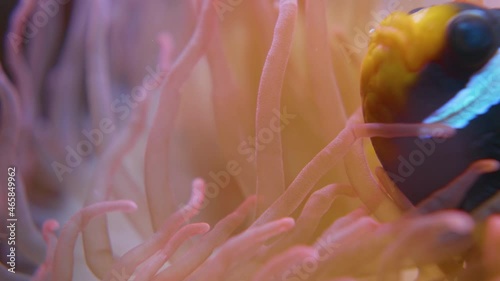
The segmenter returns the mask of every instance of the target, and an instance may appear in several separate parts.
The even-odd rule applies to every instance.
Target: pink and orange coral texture
[[[379,135],[418,135],[423,126],[368,126],[361,123],[359,83],[361,62],[369,40],[370,30],[391,12],[435,4],[444,1],[372,0],[67,0],[2,0],[0,24],[4,40],[0,57],[0,220],[1,280],[105,280],[109,281],[142,280],[232,280],[236,281],[307,280],[500,280],[500,216],[489,215],[493,208],[487,206],[476,213],[480,220],[465,212],[444,208],[442,194],[414,207],[393,186],[376,160],[368,137]],[[470,184],[479,174],[499,169],[495,161],[478,161],[448,188]],[[487,6],[500,6],[500,1],[484,1]]]

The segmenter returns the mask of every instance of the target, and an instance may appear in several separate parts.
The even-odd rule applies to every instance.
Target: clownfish
[[[413,204],[421,203],[434,192],[445,186],[462,173],[475,161],[483,159],[494,159],[500,162],[500,9],[491,9],[467,3],[449,3],[417,9],[409,12],[395,12],[385,18],[371,34],[371,40],[361,68],[361,86],[362,106],[365,123],[442,123],[456,129],[456,135],[447,139],[399,138],[372,138],[372,143],[378,158],[391,179]],[[500,191],[500,171],[481,175],[473,184],[457,208],[470,212]]]

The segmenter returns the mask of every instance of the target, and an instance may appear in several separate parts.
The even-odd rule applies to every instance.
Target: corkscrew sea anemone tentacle
[[[500,159],[485,153],[455,167],[455,163],[441,164],[441,170],[456,167],[441,185],[428,185],[435,175],[419,164],[409,176],[388,165],[406,154],[389,145],[403,139],[418,140],[429,148],[431,140],[437,151],[463,134],[463,127],[450,122],[455,116],[435,114],[432,122],[422,118],[398,118],[420,110],[433,114],[420,99],[405,102],[423,89],[407,90],[419,78],[417,74],[443,52],[448,25],[465,9],[481,10],[495,19],[496,12],[485,7],[454,3],[429,7],[430,1],[358,1],[294,0],[211,1],[24,0],[12,5],[0,70],[0,89],[1,219],[7,220],[7,167],[16,166],[17,247],[15,273],[3,254],[8,248],[2,235],[0,278],[7,280],[156,280],[250,280],[470,280],[497,280],[500,238],[498,209],[499,195],[488,194],[470,214],[457,208],[476,186],[476,180],[498,172]],[[474,74],[490,61],[488,57],[468,70]],[[495,145],[494,137],[487,136],[476,141]],[[397,178],[420,189],[409,192]],[[443,89],[416,83],[437,94]],[[378,163],[370,139],[383,166]],[[413,192],[423,197],[416,201]],[[425,8],[407,13],[417,7]]]

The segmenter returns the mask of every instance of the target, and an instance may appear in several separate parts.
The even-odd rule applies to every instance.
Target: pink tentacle
[[[254,227],[262,224],[290,214],[295,210],[311,191],[314,186],[320,178],[324,176],[329,170],[341,160],[355,141],[355,139],[349,128],[343,130],[339,135],[316,155],[302,170],[282,195],[255,221],[252,227]]]
[[[313,262],[318,261],[317,252],[314,248],[302,246],[296,246],[279,255],[267,262],[265,266],[256,273],[252,280],[253,281],[266,281],[285,280],[289,280],[293,273],[290,269],[297,265],[302,266],[308,259],[312,259]],[[297,279],[298,277],[293,278]]]
[[[285,76],[286,67],[290,56],[297,15],[297,4],[296,0],[280,0],[279,14],[274,33],[273,41],[263,68],[257,99],[255,150],[257,179],[256,183],[258,200],[257,215],[261,214],[265,210],[285,191],[282,144],[281,137],[282,125],[273,125],[273,120],[278,121],[281,114],[276,115],[276,111],[280,112],[280,108],[282,87]],[[261,145],[262,135],[267,132],[271,132],[274,136],[270,142]]]
[[[500,163],[495,160],[480,160],[471,164],[467,170],[446,186],[438,190],[432,194],[427,199],[420,203],[415,211],[416,214],[425,214],[433,212],[437,210],[453,208],[457,207],[463,199],[469,189],[477,179],[483,174],[500,170]]]
[[[349,152],[345,159],[345,166],[350,182],[354,187],[359,198],[368,209],[381,221],[391,221],[399,217],[402,212],[398,207],[381,189],[373,177],[367,162],[362,142],[354,144],[354,148]]]
[[[323,215],[325,215],[334,201],[338,196],[343,196],[354,197],[355,193],[352,187],[348,185],[336,184],[331,184],[313,193],[305,205],[303,210],[301,214],[297,220],[297,225],[295,229],[299,229],[303,230],[314,231],[317,225],[320,221]]]
[[[274,255],[293,245],[302,244],[307,244],[312,236],[321,220],[337,197],[343,195],[351,197],[355,196],[354,190],[348,185],[332,184],[315,191],[309,198],[296,222],[296,225],[291,233],[287,237],[283,238],[270,247],[266,254],[267,255]]]
[[[134,281],[146,281],[150,280],[156,273],[185,241],[193,236],[206,233],[210,230],[210,226],[205,223],[197,223],[195,224],[189,224],[180,229],[168,242],[163,248],[150,258],[144,262],[143,267],[137,270]]]
[[[182,257],[171,266],[158,274],[153,280],[154,281],[166,280],[175,281],[182,281],[208,258],[215,248],[216,248],[223,244],[236,229],[238,227],[242,224],[249,214],[254,208],[256,204],[256,196],[251,196],[244,201],[236,210],[216,224],[212,231],[203,237],[197,244],[197,246],[191,249]]]
[[[137,267],[165,244],[176,232],[181,226],[198,213],[202,205],[204,195],[205,183],[200,179],[196,179],[193,183],[193,190],[188,204],[167,218],[161,228],[149,239],[143,243],[133,248],[117,260],[110,271],[106,275],[102,280],[110,281],[112,277],[112,272],[124,272],[127,276],[131,276],[133,272]]]
[[[324,232],[320,238],[315,242],[314,246],[317,250],[320,258],[320,264],[315,277],[321,280],[325,277],[330,278],[333,276],[343,276],[356,272],[357,275],[362,273],[364,267],[371,261],[363,256],[371,249],[369,247],[358,249],[352,247],[355,245],[367,239],[367,233],[373,233],[382,226],[372,218],[365,216],[358,217],[363,214],[358,211],[350,214],[350,219],[344,222],[340,222],[335,227],[336,222],[331,228]],[[335,263],[335,267],[330,266]]]
[[[440,123],[433,123],[429,124],[419,123],[364,123],[361,108],[358,108],[354,114],[349,118],[347,126],[351,126],[353,134],[357,138],[362,138],[381,137],[386,138],[409,137],[419,137],[426,138],[430,137],[441,138],[449,138],[455,135],[456,131],[455,129],[447,125]]]
[[[243,262],[248,259],[249,259],[257,252],[260,245],[269,239],[290,230],[294,225],[293,219],[289,218],[284,218],[279,220],[271,222],[267,224],[247,230],[241,234],[231,239],[222,246],[216,255],[211,258],[200,267],[190,276],[185,280],[188,281],[202,280],[207,281],[214,281],[223,280],[224,276],[227,272],[230,266],[238,262]],[[246,253],[243,256],[239,253]]]
[[[123,157],[132,149],[147,126],[147,111],[150,100],[150,92],[156,90],[153,88],[146,92],[146,98],[140,103],[132,114],[131,120],[128,121],[129,125],[118,133],[113,140],[109,142],[110,147],[101,154],[101,161],[104,168],[99,171],[98,184],[95,185],[98,190],[91,193],[92,197],[88,199],[87,204],[107,200],[111,191],[116,173],[123,163]],[[98,278],[103,278],[114,262],[107,224],[107,218],[104,217],[95,219],[83,232],[83,236],[85,256],[89,267]],[[164,53],[169,52],[170,46],[165,46],[164,50],[160,52],[162,57],[160,63],[167,66],[169,57]]]
[[[396,123],[392,124],[374,123],[368,123],[366,124],[358,124],[353,126],[353,132],[358,138],[365,137],[382,137],[386,138],[399,137],[412,137],[416,136],[423,137],[432,137],[447,138],[451,137],[456,133],[454,128],[439,123],[433,124],[412,124]]]
[[[63,281],[68,281],[72,280],[73,268],[73,254],[74,248],[78,234],[82,231],[91,220],[99,215],[103,215],[109,212],[117,211],[124,212],[130,212],[135,210],[136,206],[132,201],[124,200],[119,201],[101,202],[84,208],[70,218],[70,220],[66,223],[62,229],[56,249],[55,254],[53,268],[53,276],[54,280]]]
[[[338,232],[359,220],[365,216],[367,216],[367,210],[363,209],[364,208],[359,208],[336,220],[335,221],[330,227],[326,229],[323,233],[317,240],[318,241],[325,240],[331,235],[333,235]],[[317,246],[321,246],[316,242],[314,245]]]
[[[54,220],[49,220],[44,223],[42,231],[44,239],[47,244],[47,250],[45,259],[44,263],[39,266],[33,277],[32,281],[47,281],[51,280],[51,277],[55,253],[57,242],[57,237],[55,232],[59,227],[59,223]]]
[[[295,210],[311,191],[318,180],[322,177],[330,170],[347,154],[358,139],[356,131],[366,125],[356,123],[356,119],[360,118],[360,114],[354,114],[348,122],[347,126],[303,168],[287,189],[255,222],[253,227],[277,218],[289,215]],[[347,167],[357,167],[361,164],[363,168],[364,177],[359,177],[359,169],[356,169],[356,173],[352,172],[350,178],[356,183],[354,185],[358,194],[369,209],[376,212],[380,218],[390,219],[399,213],[395,205],[388,200],[381,201],[385,195],[380,191],[375,182],[371,177],[371,173],[366,165],[363,154],[362,147],[358,145],[357,151],[349,161],[351,164]],[[416,133],[412,136],[417,136],[433,134],[444,137],[451,137],[450,133],[443,135],[443,131],[437,131],[429,129],[437,126],[433,124],[414,124],[417,129],[410,132],[403,130],[386,130],[386,124],[379,124],[372,133],[376,133],[381,137],[399,137],[410,136],[410,133]],[[366,133],[365,137],[371,137],[372,135]]]

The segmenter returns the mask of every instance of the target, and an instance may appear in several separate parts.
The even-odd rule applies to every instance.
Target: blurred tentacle
[[[20,41],[24,36],[24,34],[28,20],[36,7],[37,0],[22,0],[11,17],[10,26],[10,34],[20,39],[16,44],[7,44],[6,50],[7,54],[7,62],[13,76],[13,81],[17,88],[20,96],[20,102],[24,111],[21,122],[23,129],[27,129],[29,133],[31,133],[35,120],[37,99],[36,100],[32,74],[24,54],[23,42]]]
[[[241,167],[241,172],[235,176],[245,196],[249,196],[255,193],[255,165],[247,159],[238,150],[241,145],[246,143],[246,137],[251,135],[246,128],[248,125],[245,118],[245,111],[247,106],[241,98],[242,89],[237,84],[229,67],[228,62],[223,47],[220,29],[220,26],[217,26],[207,52],[207,57],[213,82],[212,97],[218,142],[222,151],[225,155],[226,159],[233,159],[238,162]],[[231,104],[231,106],[226,105]]]
[[[43,261],[46,248],[41,234],[35,225],[29,209],[26,193],[26,188],[22,176],[23,174],[17,157],[18,145],[21,129],[21,111],[18,93],[8,78],[0,65],[0,115],[1,122],[0,126],[0,151],[3,159],[0,161],[3,172],[0,177],[1,183],[1,190],[0,197],[4,199],[3,202],[7,202],[7,197],[8,167],[15,167],[15,178],[16,210],[15,214],[18,219],[18,238],[19,248],[33,261],[39,263]]]
[[[64,159],[64,155],[67,153],[65,149],[67,145],[75,145],[81,137],[82,120],[84,116],[84,110],[81,104],[81,97],[85,94],[83,93],[84,83],[84,72],[85,36],[81,35],[86,33],[90,8],[87,1],[79,0],[75,0],[71,12],[71,18],[58,60],[47,76],[47,88],[50,95],[48,109],[49,119],[51,126],[47,131],[40,132],[45,141],[45,145],[56,159]]]
[[[17,145],[21,128],[21,107],[18,93],[16,89],[5,73],[0,61],[0,104],[2,107],[0,112],[1,116],[0,121],[0,143],[2,147],[5,147],[5,153],[10,150],[12,155],[15,151],[13,148]],[[11,146],[8,151],[6,146]],[[7,160],[14,160],[14,157]]]
[[[102,155],[101,160],[104,166],[103,175],[97,178],[104,180],[100,183],[95,185],[101,190],[93,192],[89,202],[96,202],[108,199],[111,187],[114,183],[114,177],[119,169],[122,167],[122,159],[133,147],[146,128],[147,112],[150,100],[149,96],[150,92],[145,92],[146,97],[136,109],[133,113],[128,126],[120,130],[110,142],[110,148],[105,151]],[[111,254],[111,249],[107,227],[107,222],[106,218],[99,218],[90,224],[88,228],[84,230],[83,234],[86,258],[89,265],[96,275],[102,278],[112,265],[114,260]],[[96,233],[101,234],[99,239],[96,238]],[[166,66],[169,62],[163,61],[162,63]],[[104,251],[109,254],[104,254]],[[126,184],[133,184],[129,182]]]
[[[136,229],[144,238],[149,236],[153,233],[151,222],[143,219],[150,216],[145,194],[139,190],[139,187],[131,177],[129,173],[119,160],[131,150],[136,144],[141,136],[146,132],[148,119],[148,113],[151,109],[152,101],[152,96],[158,89],[166,75],[166,72],[171,66],[173,44],[169,35],[161,33],[158,39],[160,47],[158,63],[163,71],[152,79],[159,79],[152,85],[147,82],[147,85],[141,85],[144,89],[144,98],[133,112],[132,117],[128,121],[128,125],[119,132],[110,143],[110,147],[104,156],[109,155],[113,156],[117,159],[111,162],[113,164],[110,170],[110,177],[115,176],[112,180],[112,187],[110,191],[122,199],[134,199],[138,205],[138,212],[131,213],[127,216],[136,227]],[[122,184],[117,184],[116,180],[121,180]]]
[[[13,273],[7,270],[7,268],[2,264],[0,264],[0,278],[2,278],[2,280],[15,281],[28,281],[32,280],[32,277],[30,276],[19,272]]]
[[[345,109],[332,64],[324,61],[330,62],[332,59],[328,44],[328,36],[326,14],[326,4],[324,0],[306,0],[305,5],[306,51],[309,75],[312,91],[312,95],[315,105],[319,112],[318,124],[323,138],[328,141],[335,137],[342,129],[347,119]],[[340,121],[332,124],[331,120],[336,120]]]
[[[472,216],[477,220],[481,221],[487,218],[492,215],[496,215],[500,213],[500,192],[497,192],[495,195],[485,202],[479,206],[479,207],[472,211]]]
[[[145,218],[150,216],[145,194],[139,185],[132,176],[129,171],[126,170],[126,167],[122,166],[120,168],[116,173],[115,180],[112,184],[111,192],[114,199],[127,200],[133,200],[139,206],[137,211],[126,215],[127,218],[134,227],[134,228],[144,240],[150,237],[153,233],[151,222]]]
[[[321,272],[323,277],[344,276],[348,274],[355,274],[355,277],[363,277],[374,276],[378,273],[385,274],[382,278],[389,278],[399,271],[416,267],[425,267],[426,276],[430,276],[435,279],[445,277],[442,272],[435,264],[443,260],[464,252],[471,246],[471,231],[474,226],[474,222],[467,214],[455,211],[435,213],[426,216],[404,217],[394,222],[379,225],[369,232],[364,232],[372,234],[361,239],[339,244],[332,248],[325,247],[329,256],[324,260],[324,266]],[[340,235],[347,230],[341,230],[334,233],[334,235]],[[443,252],[434,251],[438,246],[443,248]],[[332,264],[336,264],[335,269],[328,266]],[[384,253],[383,258],[379,257]]]
[[[99,175],[95,184],[96,190],[90,193],[92,195],[87,199],[86,204],[103,201],[109,199],[117,172],[122,165],[123,159],[131,150],[147,127],[147,111],[149,108],[151,92],[157,89],[153,87],[150,91],[144,90],[143,94],[147,96],[140,102],[132,113],[127,127],[121,128],[118,132],[114,134],[114,138],[108,141],[109,146],[101,155],[100,160],[103,168],[98,170]],[[106,217],[94,219],[83,232],[83,237],[86,261],[89,267],[97,277],[103,278],[114,262],[109,236]],[[161,52],[162,57],[160,63],[167,67],[169,63],[169,50],[168,47]],[[108,119],[116,129],[117,125],[113,123],[113,119]],[[163,78],[161,74],[159,78]]]
[[[169,186],[169,177],[167,172],[165,172],[165,167],[169,161],[169,146],[172,132],[175,126],[175,121],[179,107],[180,99],[180,94],[179,89],[183,84],[194,66],[205,52],[212,38],[212,33],[216,20],[215,12],[211,1],[205,0],[203,4],[195,31],[186,47],[182,53],[173,64],[171,69],[166,78],[163,91],[160,98],[159,105],[160,110],[157,111],[151,132],[148,138],[145,159],[145,182],[147,199],[150,210],[153,229],[157,230],[163,222],[171,213],[175,202]]]
[[[486,233],[485,240],[482,251],[483,251],[483,262],[488,272],[488,275],[492,278],[500,278],[500,269],[498,266],[500,263],[500,255],[499,257],[500,249],[500,215],[495,215],[488,218],[487,223]]]
[[[94,129],[100,128],[102,120],[109,120],[111,123],[116,124],[115,116],[112,113],[112,91],[110,75],[108,51],[110,52],[107,42],[110,25],[110,18],[111,2],[106,1],[90,1],[90,9],[87,34],[85,40],[86,49],[85,54],[86,60],[85,71],[86,82],[88,93],[90,119],[91,128]],[[97,154],[101,154],[103,150],[110,141],[109,135],[104,135],[100,143],[95,147]]]
[[[445,212],[428,217],[423,218],[408,226],[385,250],[380,259],[380,265],[378,271],[378,280],[397,280],[395,273],[402,269],[406,261],[410,258],[418,264],[425,264],[436,263],[447,258],[461,253],[470,247],[472,243],[470,235],[474,227],[474,223],[471,218],[465,214],[457,212]],[[440,251],[432,251],[438,247]]]
[[[481,6],[485,6],[484,4],[484,0],[455,0],[452,2],[466,3],[473,4]]]
[[[343,97],[350,96],[350,98],[344,100],[344,104],[348,115],[355,111],[359,106],[361,97],[358,95],[351,97],[349,93],[354,92],[358,93],[360,89],[358,80],[362,58],[360,50],[359,54],[348,53],[346,52],[347,46],[351,45],[347,38],[346,30],[342,29],[334,25],[330,33],[329,47],[332,54],[332,60],[335,62],[333,66],[337,80],[339,85],[339,89]]]
[[[17,227],[17,241],[20,251],[17,256],[26,256],[35,262],[42,262],[44,258],[45,246],[41,234],[36,227],[29,210],[27,199],[25,195],[25,187],[22,180],[22,173],[18,165],[17,152],[20,133],[22,125],[21,112],[21,103],[19,94],[14,86],[7,77],[0,61],[0,122],[0,152],[2,159],[0,166],[4,172],[0,173],[1,186],[0,195],[2,202],[7,202],[8,183],[8,167],[15,167],[15,178],[16,210],[15,215],[18,220]],[[6,280],[28,280],[29,277],[19,272],[15,274],[11,273],[2,265],[0,268],[0,276]],[[7,218],[7,205],[1,204],[5,211],[0,213],[0,217],[5,221]]]
[[[16,183],[17,181],[16,190],[16,216],[18,219],[17,229],[18,233],[17,236],[19,248],[23,253],[33,261],[37,263],[43,262],[46,250],[46,246],[40,231],[33,220],[29,205],[28,198],[26,192],[26,187],[22,178],[23,174],[16,168]],[[6,184],[7,180],[4,181]]]
[[[36,117],[34,121],[38,124],[33,128],[36,130],[43,130],[42,128],[48,125],[43,121],[47,120],[39,117],[45,117],[45,106],[44,101],[51,98],[48,90],[47,92],[47,75],[53,66],[58,57],[64,37],[66,36],[67,26],[65,19],[69,16],[68,13],[73,1],[66,1],[61,3],[51,0],[37,0],[32,15],[28,20],[26,27],[26,31],[20,39],[24,40],[27,63],[32,74],[33,82],[33,87],[37,101],[36,105],[38,109]]]

